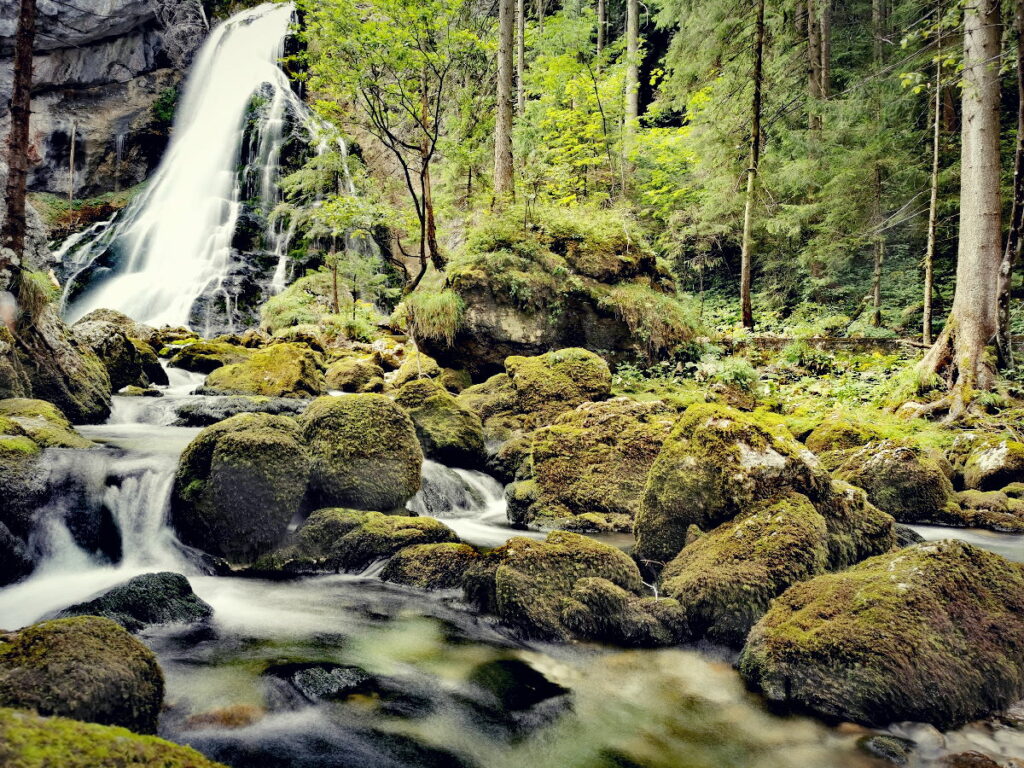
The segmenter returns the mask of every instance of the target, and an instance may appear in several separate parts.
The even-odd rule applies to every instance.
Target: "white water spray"
[[[267,3],[236,15],[215,30],[200,51],[188,79],[168,151],[147,189],[124,214],[91,239],[80,239],[63,255],[76,273],[90,268],[101,255],[113,248],[120,260],[115,272],[78,298],[66,313],[70,322],[99,307],[112,308],[148,324],[189,325],[195,301],[202,295],[220,295],[230,310],[231,297],[222,284],[230,264],[231,242],[247,180],[267,206],[275,202],[285,111],[290,105],[300,115],[306,112],[279,65],[292,14],[292,5]],[[248,110],[255,94],[268,95],[269,100],[259,132],[257,159],[240,180],[238,170]]]

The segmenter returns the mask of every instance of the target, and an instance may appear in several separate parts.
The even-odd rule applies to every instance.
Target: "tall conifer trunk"
[[[751,297],[753,245],[752,240],[753,216],[758,168],[760,159],[760,142],[762,110],[763,64],[763,53],[765,37],[765,0],[758,0],[756,10],[752,106],[749,162],[747,172],[746,198],[745,202],[741,251],[740,298],[742,325],[749,330],[754,326]]]
[[[1015,4],[1014,29],[1017,50],[1016,63],[1016,79],[1018,100],[1017,117],[1017,130],[1013,172],[1012,201],[1009,226],[1000,269],[999,304],[999,330],[997,342],[1000,364],[1006,368],[1013,364],[1010,322],[1010,305],[1012,276],[1014,268],[1020,260],[1024,242],[1021,231],[1024,226],[1024,0],[1018,0]]]
[[[495,158],[494,187],[495,195],[500,198],[512,196],[514,192],[513,179],[512,134],[514,100],[513,95],[513,70],[515,14],[516,0],[499,0],[499,42],[497,76],[497,105],[495,127]]]

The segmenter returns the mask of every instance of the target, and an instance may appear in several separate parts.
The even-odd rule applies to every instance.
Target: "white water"
[[[99,227],[93,239],[80,238],[61,253],[78,273],[87,268],[110,247],[122,254],[119,269],[76,300],[66,311],[70,322],[99,307],[116,309],[148,325],[188,325],[196,299],[202,295],[221,292],[230,310],[231,297],[223,287],[242,195],[251,190],[243,189],[237,169],[242,150],[245,120],[252,96],[270,89],[270,102],[260,127],[256,160],[246,172],[245,182],[269,206],[275,202],[285,107],[291,104],[300,115],[305,112],[278,64],[292,15],[292,5],[267,3],[234,16],[211,33],[193,65],[176,118],[172,142],[148,189],[112,225]]]

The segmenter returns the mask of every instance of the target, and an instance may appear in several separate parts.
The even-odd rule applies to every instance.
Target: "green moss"
[[[401,387],[395,395],[395,402],[407,412],[411,418],[425,456],[446,465],[473,468],[481,466],[484,461],[483,425],[478,415],[461,404],[438,384],[429,379],[413,380]]]
[[[824,572],[828,561],[828,533],[825,520],[807,498],[797,493],[789,493],[757,503],[748,510],[686,546],[661,574],[661,587],[664,594],[677,599],[685,611],[691,634],[734,648],[742,645],[750,629],[767,610],[771,600],[793,584]]]
[[[518,463],[528,469],[520,474],[524,479],[509,488],[509,519],[516,523],[584,530],[592,526],[599,530],[631,531],[633,519],[639,507],[647,475],[675,421],[676,413],[661,403],[641,403],[621,398],[603,402],[585,404],[557,418],[552,425],[537,430],[524,440],[524,455]]]
[[[58,407],[46,401],[21,398],[0,399],[0,416],[11,422],[15,422],[25,434],[41,447],[80,448],[92,448],[95,444],[79,435]]]
[[[150,625],[173,623],[193,623],[208,619],[213,613],[213,608],[195,595],[187,579],[182,575],[171,572],[145,574],[135,577],[109,590],[99,597],[84,603],[71,606],[61,611],[60,617],[81,616],[102,616],[113,620],[130,631],[137,632]]]
[[[208,377],[202,389],[203,394],[238,395],[258,395],[272,397],[306,398],[321,395],[326,391],[322,357],[304,344],[290,343],[280,343],[256,351],[244,362],[224,366],[213,371]]]
[[[200,373],[208,374],[224,366],[239,363],[248,359],[252,353],[249,349],[228,343],[211,341],[193,341],[184,340],[178,343],[170,344],[160,351],[160,357],[170,357],[169,366]]]
[[[390,515],[373,512],[335,508],[315,510],[297,533],[297,551],[303,556],[311,558],[326,568],[337,571],[360,572],[375,562],[390,557],[406,547],[422,544],[458,543],[458,537],[446,526],[433,518]]]
[[[829,491],[830,479],[811,455],[787,433],[762,424],[753,417],[723,406],[706,404],[692,406],[679,418],[650,471],[636,521],[637,557],[654,565],[667,563],[682,549],[690,524],[707,530],[735,517],[758,500],[768,498],[786,490],[794,490],[816,501]]]
[[[129,768],[225,768],[219,764],[210,761],[194,750],[155,737],[139,735],[123,728],[85,723],[63,718],[42,718],[34,713],[0,708],[0,764],[8,768]]]
[[[441,375],[442,370],[439,364],[431,357],[418,351],[414,350],[406,354],[399,368],[390,382],[392,387],[398,388],[410,382],[426,378],[433,379]]]
[[[647,285],[637,283],[613,286],[601,300],[601,305],[609,308],[624,321],[636,340],[641,343],[652,360],[666,353],[670,353],[704,333],[696,308],[693,304],[675,295],[656,290]]]
[[[964,465],[964,483],[969,488],[981,490],[996,490],[1007,485],[1024,479],[1024,444],[1011,440],[1004,439],[996,441],[990,441],[972,452]]]
[[[740,659],[740,674],[772,699],[788,701],[831,717],[877,726],[904,720],[927,722],[945,730],[1002,709],[1024,695],[1024,662],[1019,649],[1024,646],[1024,567],[962,542],[950,540],[917,545],[870,559],[844,572],[824,575],[792,587],[779,597],[752,631]]]
[[[185,543],[238,562],[248,562],[272,549],[281,541],[306,492],[309,462],[298,425],[289,417],[244,412],[206,428],[188,446],[181,457],[174,484],[171,503],[173,525]]]
[[[350,356],[339,359],[327,368],[325,379],[327,389],[351,393],[380,392],[384,387],[384,370],[369,358]]]
[[[399,508],[419,490],[423,456],[413,423],[407,414],[386,396],[373,394],[358,394],[335,398],[326,397],[315,400],[302,417],[303,432],[312,458],[311,495],[316,505],[335,505],[374,510],[389,510]]]
[[[504,364],[516,393],[516,403],[520,412],[549,416],[588,401],[603,400],[609,396],[611,389],[611,375],[608,365],[602,358],[590,351],[578,348],[567,348],[535,357],[509,357]]]
[[[427,590],[453,589],[461,587],[464,576],[470,566],[479,556],[475,549],[465,544],[457,543],[439,543],[435,544],[423,544],[405,547],[395,554],[388,562],[381,573],[381,580]]]
[[[434,291],[419,289],[406,296],[396,312],[401,322],[414,338],[440,341],[450,345],[454,343],[455,336],[461,326],[465,305],[458,293],[449,289]]]
[[[976,527],[1011,533],[1024,533],[1024,501],[1008,496],[1005,492],[968,490],[957,494],[958,500],[964,511],[965,524]]]
[[[834,413],[815,427],[807,437],[805,442],[809,450],[817,454],[821,454],[832,451],[858,448],[882,437],[881,433],[871,425],[857,420],[853,417],[840,413]]]
[[[669,598],[641,598],[604,578],[586,577],[576,581],[569,596],[562,601],[560,618],[564,626],[578,638],[629,647],[657,647],[677,644],[687,636],[685,611],[676,600]]]
[[[163,677],[153,653],[116,623],[106,618],[84,616],[46,621],[0,639],[0,706],[34,710],[43,715],[56,715],[108,725],[120,725],[142,733],[155,733],[164,687]]]

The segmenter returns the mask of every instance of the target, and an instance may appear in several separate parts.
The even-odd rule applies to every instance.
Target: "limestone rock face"
[[[771,699],[790,702],[826,716],[878,726],[902,720],[925,721],[945,730],[1003,709],[1024,694],[1024,567],[957,540],[918,544],[867,560],[845,571],[823,575],[792,587],[777,598],[750,634],[740,659],[740,674]]]

